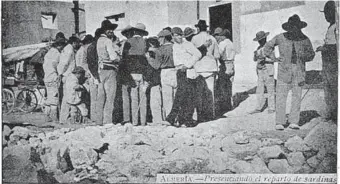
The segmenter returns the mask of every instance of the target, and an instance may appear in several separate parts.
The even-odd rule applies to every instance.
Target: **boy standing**
[[[270,33],[268,32],[261,31],[256,34],[256,37],[252,40],[254,41],[258,41],[259,45],[259,46],[255,52],[254,50],[254,56],[253,60],[258,63],[257,64],[256,69],[258,77],[258,84],[256,89],[257,95],[257,104],[256,109],[250,112],[249,113],[249,114],[253,114],[262,112],[262,110],[265,104],[266,100],[264,93],[265,87],[267,88],[268,96],[268,113],[270,114],[275,112],[275,102],[274,95],[275,91],[274,87],[275,83],[274,78],[274,60],[269,58],[265,56],[263,52],[263,48],[267,41],[267,37]],[[275,56],[273,51],[272,54],[272,58],[276,57]]]

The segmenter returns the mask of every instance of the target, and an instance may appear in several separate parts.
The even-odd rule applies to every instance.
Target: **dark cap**
[[[161,31],[160,32],[157,36],[160,37],[171,36],[171,32],[168,30],[165,29]]]
[[[81,74],[85,73],[85,69],[84,71],[83,67],[79,66],[77,66],[73,69],[72,73],[77,74]]]
[[[172,32],[171,30],[172,34],[184,35],[183,34],[183,33],[182,29],[178,27],[176,27],[172,28]]]
[[[184,33],[184,37],[188,37],[194,35],[194,30],[192,28],[188,27],[186,29],[185,27]]]

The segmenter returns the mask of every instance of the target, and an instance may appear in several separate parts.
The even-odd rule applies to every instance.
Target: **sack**
[[[194,67],[197,73],[198,71],[198,73],[205,72],[217,72],[218,70],[218,66],[216,60],[211,56],[204,56],[202,59],[197,62],[196,63]]]

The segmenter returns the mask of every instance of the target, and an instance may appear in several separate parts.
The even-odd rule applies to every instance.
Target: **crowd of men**
[[[114,34],[114,30],[119,26],[105,19],[93,36],[87,35],[81,39],[73,35],[67,41],[62,33],[58,33],[50,49],[45,56],[43,66],[45,74],[44,81],[47,90],[46,111],[47,116],[50,121],[58,121],[63,124],[80,122],[100,125],[113,123],[113,114],[118,88],[122,92],[122,124],[129,123],[136,125],[147,125],[147,104],[149,100],[153,123],[167,123],[177,127],[181,126],[192,127],[198,123],[212,120],[232,108],[231,100],[233,79],[235,74],[234,65],[235,52],[229,29],[216,28],[210,35],[206,22],[200,19],[196,25],[197,32],[191,28],[167,27],[160,31],[156,37],[150,37],[146,38],[149,34],[144,24],[138,23],[134,26],[128,26],[120,32],[127,39],[120,41]],[[275,36],[271,41],[266,41],[269,32],[259,31],[253,41],[258,41],[259,46],[254,53],[254,60],[257,64],[258,84],[257,90],[258,96],[258,106],[250,114],[262,112],[266,100],[264,93],[266,86],[268,94],[268,113],[276,113],[276,130],[282,130],[287,123],[286,116],[286,103],[288,92],[292,90],[293,95],[291,112],[288,119],[289,128],[298,129],[302,88],[305,82],[305,62],[312,61],[315,55],[310,39],[301,30],[307,26],[306,22],[300,20],[299,15],[293,15],[281,26],[286,32]],[[335,1],[328,1],[325,6],[325,18],[331,25],[328,29],[324,45],[316,50],[322,52],[325,77],[328,87],[324,89],[330,119],[337,117],[337,84],[337,62],[335,14]],[[278,76],[276,84],[274,78],[274,62],[278,62]],[[274,49],[278,45],[280,56],[275,58]],[[146,95],[149,89],[150,95]]]

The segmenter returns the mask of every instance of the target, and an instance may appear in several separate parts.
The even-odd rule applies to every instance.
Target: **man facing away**
[[[218,43],[220,57],[219,61],[220,65],[220,69],[217,82],[217,89],[216,93],[219,94],[217,100],[217,112],[219,116],[230,110],[232,110],[232,86],[233,80],[235,73],[234,61],[236,52],[235,51],[234,46],[231,40],[231,34],[229,30],[218,27],[215,30],[213,35],[214,35]]]
[[[90,44],[94,41],[94,39],[92,35],[86,35],[82,41],[81,40],[81,45],[75,56],[76,66],[81,66],[86,72],[86,76],[89,77],[90,75],[90,73],[87,60],[87,49]]]
[[[157,37],[151,37],[146,40],[148,49],[148,51],[146,54],[147,60],[149,64],[147,78],[149,84],[150,94],[150,108],[152,116],[152,121],[153,125],[162,123],[163,122],[162,111],[162,106],[161,85],[161,70],[159,67],[160,63],[156,60],[156,56],[159,51],[160,44]]]
[[[131,122],[130,111],[131,111],[130,104],[130,92],[129,94],[130,87],[129,83],[133,82],[133,80],[130,74],[127,70],[126,65],[127,60],[126,62],[128,52],[127,51],[129,50],[124,50],[124,46],[125,46],[127,40],[123,40],[121,44],[121,50],[122,60],[119,69],[119,75],[118,73],[119,78],[119,82],[122,86],[121,87],[122,92],[123,120],[122,124],[129,123]],[[129,39],[133,37],[134,32],[131,25],[127,25],[121,32],[122,35],[126,37],[126,39]]]
[[[207,52],[205,56],[196,64],[195,68],[198,74],[204,77],[208,90],[204,99],[206,100],[202,102],[205,110],[202,112],[198,112],[198,116],[201,117],[201,121],[207,121],[215,118],[214,89],[216,74],[218,71],[218,65],[217,61],[220,56],[218,48],[218,44],[215,38],[208,34],[206,21],[200,19],[198,23],[194,26],[198,28],[199,33],[193,37],[191,42],[198,48],[205,44],[207,40],[211,40],[212,44],[207,48]]]
[[[65,84],[67,77],[71,74],[74,69],[76,65],[75,60],[75,54],[78,49],[79,49],[80,45],[80,39],[74,36],[71,36],[68,41],[68,45],[66,45],[61,53],[60,57],[60,61],[57,67],[57,70],[62,82],[62,89],[59,91],[63,93],[62,98],[65,98],[63,97],[65,90]],[[67,107],[64,107],[68,104],[64,103],[64,99],[62,99],[61,106],[60,118],[59,119],[61,124],[66,123],[67,121],[68,114]]]
[[[58,121],[57,112],[59,97],[59,91],[58,93],[60,83],[60,79],[58,75],[57,68],[59,61],[60,57],[60,53],[65,45],[65,39],[61,38],[57,38],[55,42],[51,45],[51,47],[48,51],[44,57],[43,70],[44,68],[44,82],[46,87],[47,93],[46,105],[47,105],[45,108],[48,121]]]
[[[89,44],[88,48],[87,46],[86,59],[90,76],[89,83],[90,103],[90,117],[92,121],[98,123],[96,124],[101,124],[100,121],[100,114],[102,114],[102,112],[98,105],[97,98],[98,100],[98,87],[99,83],[98,62],[98,56],[96,46],[97,48],[97,41],[99,38],[101,34],[102,31],[99,27],[95,32],[95,36],[93,42]]]
[[[80,47],[80,39],[74,36],[71,36],[68,41],[68,44],[66,45],[61,53],[60,57],[60,61],[58,67],[57,66],[58,72],[58,74],[61,75],[63,83],[65,82],[67,76],[72,72],[76,65],[75,59],[75,55],[77,51]]]
[[[102,33],[97,42],[96,46],[98,57],[98,68],[99,78],[100,82],[98,86],[98,106],[101,111],[98,118],[100,124],[108,124],[113,123],[112,117],[113,119],[114,102],[116,94],[117,82],[117,65],[120,59],[118,53],[120,49],[114,48],[113,43],[111,38],[114,36],[114,31],[118,25],[112,23],[108,20],[103,20],[101,27]]]
[[[148,62],[146,58],[146,54],[147,50],[146,42],[143,37],[148,35],[145,25],[141,23],[137,23],[135,27],[132,28],[134,32],[133,37],[129,38],[124,45],[123,51],[123,55],[127,54],[126,55],[126,59],[124,59],[124,67],[127,73],[131,75],[133,79],[133,83],[131,85],[131,102],[132,124],[136,127],[139,123],[139,113],[140,115],[140,122],[142,126],[146,126],[146,118],[147,106],[146,91],[148,84],[145,79],[146,73],[148,69]]]
[[[326,21],[330,23],[325,37],[325,41],[324,45],[317,48],[316,51],[321,51],[322,57],[323,76],[324,88],[326,107],[327,114],[325,119],[332,120],[337,123],[338,99],[338,52],[337,46],[339,37],[338,34],[338,27],[336,24],[336,18],[337,14],[335,2],[333,1],[328,1],[325,5],[323,11]]]
[[[258,77],[258,84],[256,89],[257,95],[257,104],[256,109],[249,113],[251,114],[260,113],[265,105],[266,99],[264,95],[265,87],[267,88],[268,96],[268,113],[270,114],[275,112],[275,91],[274,86],[275,88],[274,71],[274,60],[270,59],[270,58],[265,56],[263,52],[263,48],[267,41],[267,37],[270,33],[268,32],[261,31],[256,34],[256,37],[252,40],[254,41],[258,41],[259,45],[259,46],[255,52],[254,50],[254,56],[253,60],[258,63],[257,64],[256,69]],[[271,58],[275,58],[274,52],[272,52],[272,54]]]
[[[288,32],[277,35],[264,46],[264,52],[267,57],[271,57],[275,46],[278,46],[280,55],[279,59],[280,63],[278,65],[278,72],[276,92],[276,124],[275,128],[278,130],[284,130],[284,126],[286,123],[286,104],[288,92],[292,90],[291,110],[288,118],[289,128],[294,129],[299,129],[300,112],[300,108],[302,91],[302,87],[305,83],[305,62],[312,61],[315,55],[310,39],[300,30],[308,26],[306,22],[300,20],[299,16],[295,14],[288,19],[288,22],[282,24],[282,28]]]

